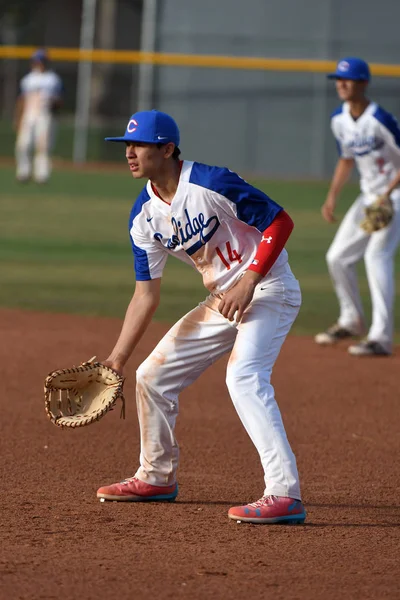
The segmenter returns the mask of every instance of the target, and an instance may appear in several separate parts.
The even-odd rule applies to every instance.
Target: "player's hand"
[[[329,223],[335,223],[337,220],[335,216],[334,217],[335,206],[335,202],[331,200],[328,198],[323,205],[321,209],[321,212],[324,219]]]
[[[109,358],[108,359],[99,361],[102,365],[107,366],[118,372],[121,375],[123,375],[123,370],[124,366],[120,363]]]
[[[240,322],[245,310],[253,298],[255,286],[262,277],[256,273],[251,271],[246,271],[245,275],[227,292],[223,296],[220,302],[218,309],[221,314],[230,321],[235,320],[235,314],[236,316],[236,322]]]

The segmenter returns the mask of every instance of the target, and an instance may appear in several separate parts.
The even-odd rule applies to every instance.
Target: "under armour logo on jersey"
[[[128,124],[127,126],[127,130],[129,133],[133,133],[136,129],[138,126],[138,124],[136,120],[135,119],[131,119]]]
[[[272,237],[272,236],[265,237],[263,235],[261,241],[265,241],[269,244],[271,243],[273,238]]]

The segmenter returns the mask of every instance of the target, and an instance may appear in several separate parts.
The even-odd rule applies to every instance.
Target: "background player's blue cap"
[[[43,62],[47,60],[48,60],[48,56],[46,50],[42,49],[39,49],[32,54],[31,59],[33,61],[38,61]]]
[[[363,60],[359,58],[353,57],[347,57],[339,61],[336,68],[336,71],[327,75],[328,79],[335,79],[340,78],[358,81],[370,81],[370,72],[368,64]]]
[[[156,110],[144,111],[133,114],[128,122],[124,136],[118,137],[109,137],[105,138],[106,141],[121,142],[137,142],[157,144],[160,143],[165,144],[172,141],[178,147],[180,140],[180,135],[178,127],[173,118],[167,114]]]

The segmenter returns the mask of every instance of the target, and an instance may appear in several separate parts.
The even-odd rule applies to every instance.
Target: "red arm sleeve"
[[[269,227],[263,233],[262,238],[253,261],[248,270],[254,271],[264,276],[269,272],[285,245],[294,227],[294,223],[288,214],[283,209],[275,218]]]

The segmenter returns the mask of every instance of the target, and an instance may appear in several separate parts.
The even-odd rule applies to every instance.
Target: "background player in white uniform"
[[[326,200],[322,208],[323,217],[329,222],[335,222],[334,213],[337,199],[355,164],[359,172],[361,192],[345,216],[327,253],[327,262],[340,306],[340,315],[337,323],[324,332],[317,335],[315,339],[318,344],[332,344],[339,340],[363,334],[364,328],[364,315],[357,281],[356,264],[364,257],[372,303],[372,322],[366,339],[349,347],[350,354],[360,356],[382,356],[391,354],[393,335],[394,282],[394,256],[400,240],[400,190],[397,186],[400,166],[400,130],[394,117],[374,102],[370,101],[365,95],[370,76],[368,64],[359,58],[350,57],[339,61],[335,72],[327,76],[336,80],[336,87],[339,98],[345,102],[333,113],[331,123],[332,130],[337,142],[340,155]],[[360,228],[366,206],[385,193],[390,194],[396,213],[391,223],[385,228],[370,234]]]
[[[126,157],[133,177],[150,179],[132,208],[129,227],[135,260],[136,286],[117,344],[105,363],[121,371],[147,327],[159,303],[161,278],[168,255],[173,255],[197,269],[210,293],[206,300],[176,323],[137,370],[136,398],[141,435],[140,466],[134,477],[98,490],[99,499],[130,501],[173,500],[177,494],[178,447],[174,432],[179,394],[221,356],[231,351],[226,380],[232,400],[242,422],[259,453],[265,476],[264,496],[255,503],[230,509],[230,518],[254,522],[304,522],[305,511],[300,499],[300,488],[295,458],[288,442],[270,381],[272,369],[285,338],[299,310],[301,299],[299,284],[290,270],[285,244],[293,228],[293,223],[285,211],[267,196],[227,169],[179,160],[179,129],[171,117],[158,111],[143,111],[131,116],[124,137],[106,139],[126,143]]]
[[[15,152],[16,158],[16,176],[19,181],[28,181],[32,174],[35,181],[39,183],[47,182],[51,172],[51,165],[50,154],[52,146],[54,133],[54,112],[61,107],[62,99],[62,82],[59,76],[49,69],[48,59],[45,50],[39,50],[32,55],[30,73],[24,76],[20,83],[20,95],[17,102],[16,113],[16,122],[17,136]]]

